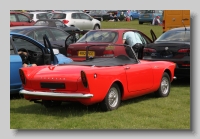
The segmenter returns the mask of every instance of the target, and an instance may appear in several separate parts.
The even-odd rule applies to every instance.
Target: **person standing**
[[[153,19],[152,24],[153,25],[161,25],[160,18],[161,17],[157,16]]]
[[[138,33],[136,33],[132,31],[128,31],[124,33],[123,38],[123,44],[125,44],[129,46],[130,47],[132,47],[138,57],[139,54],[139,52],[140,54],[143,48],[142,41],[141,40],[137,34]]]

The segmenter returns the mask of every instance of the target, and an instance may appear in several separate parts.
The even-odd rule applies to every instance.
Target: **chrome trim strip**
[[[89,94],[75,93],[64,93],[54,92],[56,93],[52,92],[48,92],[32,91],[24,90],[20,90],[19,93],[22,94],[28,95],[39,96],[55,97],[68,98],[92,98],[93,96],[93,94]]]

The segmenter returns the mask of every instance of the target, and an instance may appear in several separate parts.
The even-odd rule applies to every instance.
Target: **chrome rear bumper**
[[[54,97],[69,98],[92,98],[93,96],[93,94],[89,94],[75,93],[64,93],[52,92],[48,92],[32,91],[24,90],[20,90],[19,93],[21,94],[28,95],[39,96]]]

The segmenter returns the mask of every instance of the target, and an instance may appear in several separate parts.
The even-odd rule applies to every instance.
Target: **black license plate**
[[[40,83],[41,87],[41,88],[45,88],[56,89],[65,89],[65,83]]]

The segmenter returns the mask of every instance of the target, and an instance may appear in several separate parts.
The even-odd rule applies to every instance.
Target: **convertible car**
[[[23,60],[18,53],[18,51],[23,49],[24,50],[29,53],[29,58],[34,59],[35,59],[35,61],[38,66],[43,65],[54,63],[55,64],[61,64],[68,63],[72,62],[72,60],[61,54],[60,54],[58,50],[54,49],[52,49],[50,43],[48,43],[46,42],[48,38],[46,36],[45,39],[46,45],[44,45],[29,37],[21,34],[17,33],[10,32],[10,93],[13,94],[19,93],[19,89],[20,91],[22,89],[22,85],[19,74],[19,68],[21,68],[23,63]]]
[[[72,62],[67,64],[53,65],[49,65],[27,68],[23,68],[19,69],[19,72],[24,89],[20,90],[20,94],[23,94],[25,99],[42,104],[46,107],[59,106],[62,102],[69,101],[77,101],[85,105],[91,105],[99,102],[103,111],[109,111],[117,109],[120,105],[121,101],[124,100],[155,92],[158,97],[165,97],[169,96],[171,83],[175,77],[174,74],[175,63],[165,61],[151,62],[142,60],[138,60],[134,51],[132,48],[126,45],[106,45],[108,46],[103,45],[88,45],[86,48],[86,60],[81,62]],[[101,55],[103,56],[94,57],[88,56],[90,49],[94,51],[96,47],[100,47],[102,51],[111,51],[115,49],[120,49],[123,55],[119,54],[114,56],[113,55],[107,56]]]

